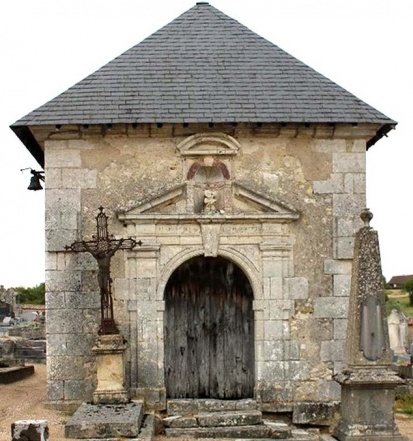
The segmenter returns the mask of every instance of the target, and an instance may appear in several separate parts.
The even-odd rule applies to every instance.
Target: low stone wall
[[[4,367],[19,366],[23,366],[25,362],[34,363],[46,363],[46,340],[32,340],[19,337],[8,336],[0,338],[0,364]]]
[[[25,339],[32,340],[41,340],[46,338],[46,332],[44,323],[36,323],[26,326],[17,326],[9,328],[8,335],[15,337],[21,337]]]

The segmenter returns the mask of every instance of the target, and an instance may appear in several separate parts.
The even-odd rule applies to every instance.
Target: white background
[[[372,225],[379,233],[384,274],[388,280],[392,275],[413,274],[412,250],[413,246],[412,224],[413,206],[411,198],[413,73],[413,1],[407,0],[211,0],[211,4],[320,72],[399,123],[396,129],[370,149],[367,156],[367,202],[374,215]],[[44,192],[34,192],[26,190],[31,173],[22,174],[19,169],[27,167],[40,168],[8,126],[62,92],[175,18],[196,4],[194,0],[2,0],[0,4],[0,148],[1,156],[0,179],[0,286],[32,286],[44,281]]]

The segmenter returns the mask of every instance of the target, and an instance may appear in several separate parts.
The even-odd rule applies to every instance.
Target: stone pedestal
[[[393,408],[395,397],[395,388],[404,382],[393,371],[385,369],[362,369],[350,371],[344,371],[334,378],[342,385],[342,402],[341,407],[342,417],[334,435],[341,441],[401,441],[406,439],[399,432],[394,420]]]
[[[93,395],[93,404],[119,404],[129,402],[129,396],[128,392],[125,388],[125,371],[124,354],[126,347],[122,335],[117,334],[113,335],[100,335],[97,346],[92,349],[96,355],[97,369],[97,387]]]

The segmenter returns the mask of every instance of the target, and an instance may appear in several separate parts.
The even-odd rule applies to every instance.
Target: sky
[[[412,57],[413,35],[413,2],[408,0],[209,0],[212,5],[307,64],[394,120],[398,121],[398,126],[367,152],[367,205],[375,215],[371,224],[379,233],[383,272],[388,281],[392,275],[413,274],[413,208],[411,187],[413,156],[412,140],[413,118],[413,64]],[[20,169],[28,168],[41,169],[8,126],[62,92],[168,23],[196,4],[195,0],[15,0],[0,2],[0,147],[1,151],[0,186],[0,285],[7,287],[36,285],[44,281],[44,191],[27,191],[31,173]]]

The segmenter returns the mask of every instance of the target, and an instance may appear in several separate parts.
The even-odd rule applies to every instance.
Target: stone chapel
[[[13,124],[11,128],[45,171],[47,341],[48,401],[61,409],[89,401],[96,385],[96,361],[93,349],[98,335],[100,306],[96,260],[88,253],[67,253],[64,246],[95,235],[97,210],[102,205],[109,217],[109,229],[115,238],[130,237],[143,244],[114,254],[111,265],[115,321],[128,346],[125,353],[126,385],[132,398],[144,399],[146,405],[162,411],[170,398],[256,399],[263,412],[288,412],[314,402],[326,405],[340,401],[340,386],[331,378],[342,369],[352,263],[354,233],[360,226],[360,213],[365,207],[366,151],[396,126],[395,122],[268,41],[205,2],[199,3],[158,31],[66,91]]]

